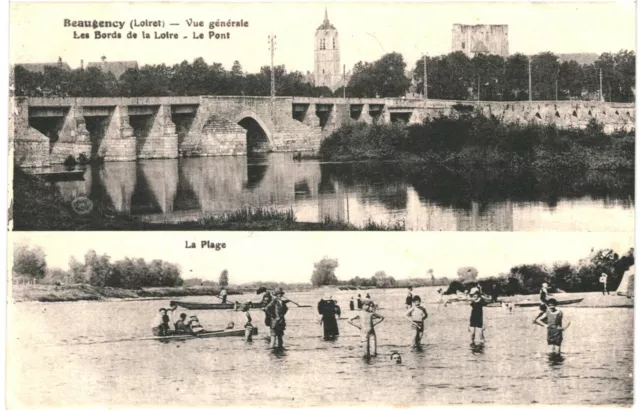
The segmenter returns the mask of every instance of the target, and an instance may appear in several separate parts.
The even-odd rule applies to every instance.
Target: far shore
[[[59,302],[95,301],[99,302],[165,300],[179,297],[196,296],[215,296],[219,294],[220,288],[203,286],[130,289],[112,288],[100,288],[88,285],[39,285],[13,285],[10,301],[17,303],[41,302],[39,303]],[[563,306],[567,308],[633,308],[634,304],[633,298],[617,295],[615,291],[608,295],[603,295],[599,292],[584,292],[580,293],[558,293],[553,295],[558,299],[585,298],[579,304]],[[228,287],[229,301],[234,301],[233,296],[241,296],[242,301],[259,299],[252,289],[240,287]],[[505,302],[538,301],[538,294],[499,297],[500,300]],[[287,289],[290,293],[313,290],[309,288]],[[348,296],[349,291],[339,291],[333,294],[338,297],[343,293]],[[439,303],[435,300],[426,302],[427,306]],[[458,302],[448,306],[461,305],[465,302]],[[221,301],[214,297],[213,303]]]

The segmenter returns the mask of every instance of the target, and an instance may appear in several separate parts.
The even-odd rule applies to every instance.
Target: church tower
[[[326,8],[325,15],[323,23],[317,29],[315,35],[315,71],[314,76],[316,87],[326,86],[334,90],[341,79],[340,59],[338,31],[329,21]]]

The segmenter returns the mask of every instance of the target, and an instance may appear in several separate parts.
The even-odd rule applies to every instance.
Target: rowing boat
[[[241,337],[245,336],[245,329],[233,329],[231,330],[226,330],[206,331],[196,334],[180,334],[164,336],[159,336],[145,337],[137,340],[161,340],[159,341],[178,340],[202,339],[206,338],[229,337]],[[253,328],[252,335],[258,335],[258,328]]]
[[[528,301],[524,302],[516,302],[515,305],[517,307],[536,307],[540,305],[542,303],[539,301]],[[557,300],[557,305],[566,305],[573,304],[581,302],[584,298],[575,298],[573,299]]]
[[[241,303],[236,304],[232,303],[203,303],[191,302],[175,301],[171,301],[169,305],[176,305],[186,309],[193,310],[229,310],[241,307],[245,305]],[[258,302],[250,302],[250,309],[258,309],[263,307],[262,303]]]

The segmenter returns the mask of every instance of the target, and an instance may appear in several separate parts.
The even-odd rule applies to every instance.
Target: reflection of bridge
[[[430,116],[447,115],[467,106],[508,122],[541,122],[566,127],[583,127],[593,118],[605,125],[607,131],[635,128],[635,104],[566,101],[558,102],[467,102],[432,100],[428,101],[386,98],[377,99],[278,97],[272,102],[269,97],[197,96],[192,97],[88,98],[15,98],[12,127],[16,162],[22,166],[43,166],[62,163],[68,155],[100,156],[109,161],[125,161],[140,158],[174,158],[182,156],[244,155],[249,151],[312,151],[317,149],[322,138],[341,125],[351,121],[384,123],[397,121],[417,123]]]

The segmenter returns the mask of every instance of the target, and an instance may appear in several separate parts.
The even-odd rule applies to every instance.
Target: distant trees
[[[323,257],[320,261],[314,264],[314,268],[313,273],[311,278],[311,282],[313,286],[318,287],[326,285],[335,285],[339,282],[335,274],[335,271],[338,266],[338,261],[335,259],[331,259],[327,257]]]
[[[219,281],[219,283],[221,287],[225,287],[228,286],[229,282],[229,279],[228,272],[225,268],[220,274]]]
[[[619,285],[625,272],[634,264],[634,249],[632,248],[622,256],[609,249],[594,251],[587,257],[582,259],[576,264],[561,262],[548,266],[537,264],[518,265],[511,268],[509,273],[491,277],[486,277],[475,280],[464,279],[459,270],[460,280],[452,281],[446,294],[452,294],[459,290],[467,289],[477,282],[481,284],[484,291],[488,292],[495,286],[499,294],[506,295],[538,293],[545,281],[550,285],[552,292],[559,290],[567,292],[585,292],[602,290],[598,279],[602,273],[607,273],[609,288],[616,289]]]
[[[348,97],[397,97],[404,96],[410,85],[410,80],[405,74],[406,64],[402,55],[398,53],[389,53],[372,63],[359,61],[354,67],[348,84],[346,93]]]
[[[438,99],[476,100],[480,91],[480,100],[528,100],[529,57],[519,53],[514,54],[505,59],[501,56],[478,54],[471,59],[459,51],[446,55],[427,58],[428,97]],[[629,102],[634,101],[635,85],[635,52],[621,49],[618,53],[603,53],[594,64],[581,65],[574,61],[559,63],[558,57],[550,52],[539,53],[531,57],[532,96],[533,100],[555,100],[557,80],[558,100],[577,99],[593,99],[599,90],[599,73],[602,68],[603,84],[603,93],[606,101]],[[418,92],[422,93],[424,88],[423,58],[416,61],[413,77]]]
[[[191,63],[186,61],[170,66],[164,64],[156,65],[146,65],[136,69],[129,69],[118,79],[96,67],[68,71],[58,67],[46,67],[42,73],[28,71],[20,66],[16,66],[14,74],[16,96],[45,97],[49,96],[70,97],[90,96],[95,97],[179,96],[224,95],[270,96],[270,79],[271,69],[267,66],[261,67],[260,72],[255,74],[248,74],[244,72],[240,63],[235,60],[230,71],[226,71],[220,62],[209,64],[202,58],[197,58]],[[325,87],[316,87],[307,81],[305,76],[299,72],[287,72],[284,66],[276,66],[274,71],[276,80],[276,94],[290,96],[331,96],[331,90]]]
[[[14,276],[14,279],[42,279],[45,275],[47,266],[46,261],[46,256],[42,248],[36,246],[32,247],[26,244],[17,244],[14,249],[13,256],[13,265],[12,272]]]
[[[87,251],[82,262],[71,256],[69,262],[69,269],[65,270],[57,268],[47,269],[45,254],[40,247],[31,248],[26,245],[18,245],[14,252],[14,263],[13,272],[15,276],[33,278],[43,283],[76,284],[86,283],[98,287],[134,288],[147,287],[168,287],[181,286],[183,282],[179,265],[160,260],[154,260],[148,262],[141,258],[127,258],[112,262],[110,256],[97,254],[94,250]]]

